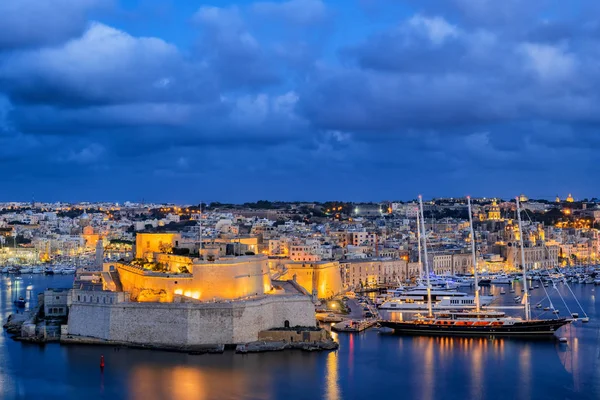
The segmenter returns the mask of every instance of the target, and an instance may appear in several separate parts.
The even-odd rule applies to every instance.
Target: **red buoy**
[[[104,358],[103,354],[102,356],[101,354],[100,361],[100,368],[103,369],[105,365]]]

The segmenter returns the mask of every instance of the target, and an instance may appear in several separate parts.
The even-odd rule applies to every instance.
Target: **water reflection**
[[[262,398],[266,399],[274,397],[257,387],[270,382],[269,377],[261,377],[261,380],[252,382],[251,375],[242,369],[227,369],[193,365],[178,365],[167,368],[159,365],[143,364],[135,367],[131,373],[129,381],[129,398],[136,400],[169,399],[192,400],[206,400],[224,398],[242,399],[252,394],[251,398]]]
[[[434,380],[434,363],[435,365],[434,356],[434,340],[430,340],[432,339],[426,341],[424,352],[424,369],[423,400],[433,400]]]
[[[482,367],[483,361],[483,348],[484,344],[479,339],[477,342],[477,351],[468,351],[471,356],[471,399],[478,399],[482,398],[482,394],[483,372]]]
[[[282,352],[243,356],[227,352],[221,355],[191,356],[184,354],[123,349],[119,352],[107,347],[49,345],[41,347],[14,342],[6,336],[0,336],[0,397],[8,400],[20,398],[45,398],[56,399],[73,398],[166,399],[314,399],[369,398],[376,395],[431,400],[562,398],[589,400],[600,398],[600,320],[595,316],[591,287],[583,285],[577,292],[591,318],[588,324],[576,323],[557,335],[568,337],[568,344],[507,338],[490,339],[484,338],[419,337],[384,335],[371,331],[358,335],[332,333],[340,345],[339,351],[322,353]],[[34,295],[48,287],[56,286],[57,278],[24,277],[18,288],[24,294],[29,284]],[[1,278],[0,303],[5,317],[14,310],[12,300],[14,283],[9,278]],[[100,354],[105,354],[107,367],[101,375],[98,366]],[[512,296],[505,296],[503,300],[512,302]]]
[[[337,352],[328,352],[326,363],[326,375],[325,398],[328,400],[337,400],[341,398],[340,395],[339,381],[338,370],[338,356]]]
[[[530,399],[532,395],[531,390],[531,347],[527,344],[524,343],[519,355],[520,384],[520,398]]]

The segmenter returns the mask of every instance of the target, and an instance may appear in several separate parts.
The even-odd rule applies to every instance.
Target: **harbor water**
[[[92,346],[48,344],[41,345],[16,342],[4,333],[0,338],[0,399],[133,399],[137,400],[168,399],[338,399],[397,398],[430,400],[439,399],[600,399],[600,315],[596,293],[600,286],[573,284],[572,288],[591,320],[586,324],[577,322],[560,330],[557,336],[567,337],[567,343],[561,343],[555,338],[540,340],[471,338],[418,337],[387,335],[372,329],[360,334],[336,334],[340,347],[338,351],[317,353],[294,351],[245,355],[237,355],[230,351],[217,355],[190,355],[178,353]],[[27,307],[35,305],[35,295],[47,287],[70,287],[74,276],[35,276],[6,276],[0,277],[0,309],[3,319],[16,310],[12,302],[21,295],[29,300]],[[500,286],[484,289],[498,295],[500,302],[510,305],[516,304],[507,284],[505,295],[500,295]],[[565,317],[568,312],[559,297],[553,296],[554,304]],[[582,314],[571,296],[567,301],[567,307]],[[533,292],[533,303],[542,298],[543,286]],[[99,365],[102,354],[106,362],[102,371]],[[520,294],[520,285],[516,284],[516,294]]]

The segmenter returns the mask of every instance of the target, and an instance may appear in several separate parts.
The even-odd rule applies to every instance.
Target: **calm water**
[[[240,356],[229,352],[222,355],[189,356],[184,354],[123,349],[117,352],[109,347],[45,345],[41,346],[14,342],[4,334],[0,338],[0,398],[6,399],[326,399],[406,398],[415,399],[600,399],[600,324],[596,319],[598,302],[594,286],[576,284],[572,287],[592,319],[588,324],[577,323],[559,332],[570,340],[566,346],[553,340],[538,341],[408,337],[382,335],[372,331],[357,335],[339,335],[340,348],[337,352],[321,353],[286,352]],[[0,309],[4,319],[13,311],[12,301],[16,296],[39,292],[46,287],[69,287],[72,280],[70,276],[45,277],[25,277],[17,285],[13,278],[1,277]],[[99,368],[100,355],[105,355],[106,367],[102,374]],[[507,291],[502,300],[510,305],[513,295]],[[542,295],[541,288],[535,290],[534,298]],[[566,314],[564,305],[561,314]]]

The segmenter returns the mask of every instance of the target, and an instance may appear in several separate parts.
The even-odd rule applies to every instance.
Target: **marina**
[[[402,336],[386,334],[383,329],[372,328],[360,333],[332,333],[340,345],[338,350],[325,353],[277,352],[241,355],[229,349],[221,354],[194,355],[101,346],[47,344],[43,346],[12,341],[6,333],[0,336],[0,358],[3,363],[0,375],[5,400],[28,398],[63,399],[67,397],[97,399],[105,398],[141,400],[149,398],[164,399],[176,397],[185,399],[244,398],[275,399],[292,396],[300,391],[306,397],[327,399],[364,398],[372,394],[372,382],[377,381],[378,390],[390,393],[400,391],[410,398],[428,400],[484,398],[483,388],[508,396],[514,393],[512,387],[521,387],[517,399],[571,399],[594,400],[600,396],[599,361],[596,355],[600,349],[599,303],[593,285],[575,285],[573,291],[591,317],[588,325],[577,322],[558,330],[567,343],[560,342],[558,337],[533,341],[516,338],[475,338]],[[0,309],[4,319],[15,310],[11,298],[21,296],[27,298],[49,286],[66,288],[73,284],[70,276],[31,275],[23,277],[23,282],[15,285],[16,277],[6,276],[0,278]],[[496,295],[500,288],[483,288],[484,295]],[[105,360],[104,372],[99,371],[98,364],[101,354]],[[565,296],[569,290],[559,285],[559,289]],[[538,302],[538,294],[532,294],[532,302]],[[566,302],[572,309],[577,305],[571,300]],[[180,387],[182,378],[187,381],[185,388]],[[500,301],[510,304],[508,295]],[[395,319],[404,313],[394,312]],[[520,282],[515,287],[520,294]]]

